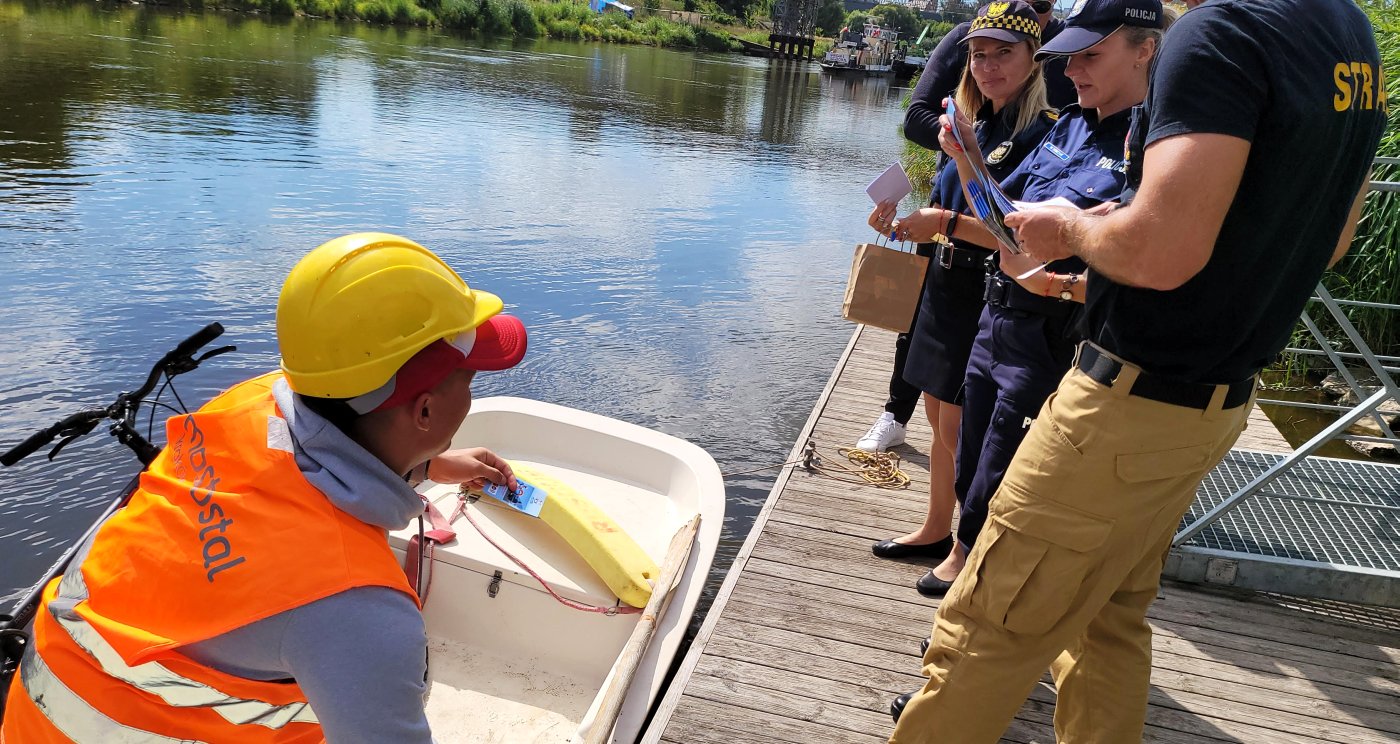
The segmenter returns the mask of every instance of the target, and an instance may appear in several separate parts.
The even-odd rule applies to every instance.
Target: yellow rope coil
[[[882,452],[872,453],[852,448],[838,448],[837,453],[845,458],[850,464],[835,462],[829,463],[818,454],[811,462],[811,470],[836,480],[852,483],[866,483],[879,488],[892,489],[904,489],[911,481],[899,468],[901,457],[896,452]]]

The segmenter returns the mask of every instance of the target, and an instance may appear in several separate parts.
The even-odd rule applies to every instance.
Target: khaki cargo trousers
[[[1252,402],[1221,411],[1226,388],[1218,387],[1207,411],[1176,406],[1127,395],[1139,371],[1126,365],[1111,386],[1101,385],[1074,367],[1043,406],[990,505],[989,516],[963,571],[937,611],[923,672],[930,680],[906,705],[890,744],[980,744],[997,742],[1045,669],[1051,667],[1058,693],[1054,721],[1059,744],[1134,744],[1142,740],[1151,665],[1151,632],[1144,615],[1156,596],[1166,551],[1200,481],[1225,455],[1243,430]]]

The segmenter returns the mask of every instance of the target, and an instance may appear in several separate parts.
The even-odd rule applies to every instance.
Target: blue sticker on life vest
[[[514,509],[533,517],[538,517],[541,509],[547,497],[547,493],[521,479],[517,479],[520,488],[513,491],[506,486],[489,483],[482,489],[484,494],[493,498],[506,506]]]
[[[1055,155],[1060,159],[1067,162],[1070,158],[1067,154],[1050,142],[1045,142],[1044,147]]]

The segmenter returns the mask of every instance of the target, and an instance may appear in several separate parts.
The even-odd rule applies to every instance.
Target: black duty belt
[[[936,263],[945,269],[962,269],[985,270],[987,259],[994,255],[988,250],[953,246],[945,243],[937,243],[933,257]]]
[[[1057,297],[1045,297],[1029,292],[999,270],[987,273],[984,298],[988,305],[1033,313],[1056,318],[1068,316],[1076,310],[1077,302],[1062,300]]]
[[[1217,388],[1223,386],[1175,381],[1140,371],[1128,394],[1160,402],[1201,410],[1207,410]],[[1092,343],[1084,342],[1080,347],[1077,364],[1078,369],[1097,382],[1111,387],[1125,365]],[[1227,385],[1222,410],[1228,410],[1246,403],[1250,398],[1256,386],[1255,377]]]

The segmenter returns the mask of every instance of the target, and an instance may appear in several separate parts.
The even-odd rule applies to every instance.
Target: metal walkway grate
[[[1248,499],[1186,542],[1185,546],[1375,570],[1400,574],[1400,466],[1325,458],[1308,457],[1297,462],[1253,498]],[[1207,477],[1198,490],[1197,500],[1182,520],[1183,529],[1285,457],[1279,454],[1234,450]]]

